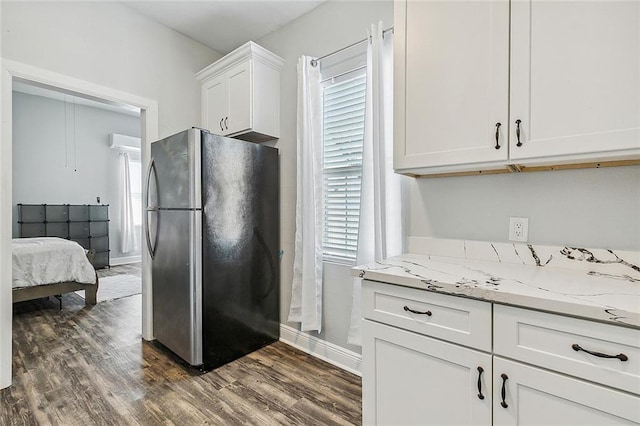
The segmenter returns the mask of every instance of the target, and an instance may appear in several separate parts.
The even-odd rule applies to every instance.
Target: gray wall
[[[517,174],[406,180],[403,205],[407,224],[405,234],[411,236],[506,241],[508,237],[509,216],[529,217],[529,241],[540,244],[564,244],[625,249],[640,249],[640,167],[627,167]],[[364,38],[369,24],[382,20],[386,27],[393,24],[393,5],[391,1],[335,2],[330,1],[257,42],[285,59],[281,82],[281,138],[275,145],[281,152],[281,244],[285,252],[282,262],[282,297],[281,320],[286,322],[290,300],[295,225],[296,147],[296,63],[300,55],[320,56]],[[324,291],[323,332],[310,334],[359,353],[360,348],[346,344],[352,297],[352,281],[348,267],[324,263]]]
[[[159,138],[165,137],[200,123],[200,85],[194,77],[195,73],[222,56],[209,48],[146,17],[119,2],[3,2],[2,15],[2,57],[157,101],[159,112]]]
[[[274,144],[281,152],[281,244],[284,254],[281,265],[282,270],[281,291],[281,322],[286,323],[290,301],[292,278],[295,225],[296,163],[296,134],[297,80],[296,65],[300,55],[321,56],[365,38],[370,25],[382,20],[387,28],[393,24],[393,1],[339,1],[329,1],[282,28],[256,41],[256,42],[285,59],[285,63],[281,77],[281,138]],[[310,333],[322,339],[359,353],[361,348],[346,344],[346,338],[349,326],[352,298],[352,280],[349,267],[334,264],[324,263],[323,330],[320,334]],[[297,323],[288,323],[294,327],[298,327]]]
[[[620,167],[464,177],[457,177],[426,179],[413,179],[409,181],[410,196],[406,204],[409,210],[409,225],[406,233],[411,236],[451,238],[496,241],[507,241],[509,216],[529,217],[529,241],[538,244],[563,245],[574,245],[583,247],[640,250],[640,166],[626,166]]]
[[[1,43],[2,58],[11,60],[127,93],[158,101],[158,136],[163,137],[200,123],[200,85],[192,75],[222,56],[218,53],[141,15],[119,2],[2,2]],[[8,386],[11,376],[11,308],[7,311],[4,303],[0,320],[0,386]],[[8,294],[9,284],[2,281],[2,295]],[[149,318],[144,317],[143,331],[149,328]],[[143,268],[143,275],[148,278],[149,268]],[[1,163],[5,165],[10,161],[3,155]],[[2,152],[9,152],[4,139]],[[7,276],[6,269],[2,269],[3,277]],[[0,179],[0,186],[7,180]],[[2,126],[12,125],[4,122]]]
[[[95,204],[99,195],[102,204],[109,204],[110,224],[110,256],[112,261],[122,257],[140,255],[141,252],[122,254],[120,242],[120,158],[116,150],[109,148],[111,132],[140,137],[141,125],[139,117],[82,105],[75,105],[75,114],[73,104],[49,98],[13,92],[13,179],[14,237],[18,236],[16,203],[33,204]],[[75,134],[75,150],[73,139]]]

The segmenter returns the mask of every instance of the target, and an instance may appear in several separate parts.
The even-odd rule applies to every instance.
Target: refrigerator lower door
[[[156,222],[157,231],[155,245],[155,252],[152,262],[153,296],[153,322],[155,338],[161,343],[190,364],[195,366],[203,364],[202,349],[202,249],[201,234],[202,212],[198,210],[157,210]]]

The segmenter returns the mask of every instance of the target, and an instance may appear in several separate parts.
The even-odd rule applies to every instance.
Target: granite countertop
[[[352,275],[366,279],[498,303],[546,311],[636,328],[640,327],[640,253],[570,247],[535,246],[526,244],[486,243],[474,241],[425,239],[409,245],[413,252],[378,262],[353,268]]]

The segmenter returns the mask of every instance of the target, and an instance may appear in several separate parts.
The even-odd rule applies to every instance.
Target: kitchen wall
[[[298,323],[287,323],[288,309],[290,304],[295,228],[296,162],[297,60],[302,55],[321,56],[366,38],[369,26],[382,20],[387,28],[393,24],[393,1],[328,1],[284,27],[260,39],[254,41],[286,59],[281,78],[281,138],[274,144],[281,152],[281,244],[284,254],[281,265],[281,321],[299,329]],[[361,348],[346,343],[352,302],[352,280],[349,267],[328,263],[324,263],[323,333],[310,333],[311,335],[359,353]]]
[[[403,202],[407,225],[404,233],[410,236],[500,241],[507,241],[509,216],[529,217],[529,241],[537,243],[640,250],[640,166],[624,167],[546,172],[428,179],[407,179]],[[282,262],[282,297],[281,318],[286,324],[291,290],[295,212],[296,120],[296,66],[299,55],[321,56],[362,39],[369,24],[381,20],[389,27],[393,21],[393,5],[391,1],[334,2],[329,1],[295,21],[256,42],[286,59],[282,74],[281,117],[281,138],[275,145],[281,151],[281,198],[282,230],[281,243],[285,253]],[[323,332],[309,334],[359,353],[360,348],[346,343],[352,297],[352,281],[348,267],[324,263],[324,291]],[[297,328],[297,324],[287,323]]]
[[[96,197],[100,196],[102,204],[109,204],[110,253],[111,263],[118,263],[119,259],[134,256],[140,256],[140,252],[121,253],[120,224],[120,200],[121,172],[119,151],[109,147],[111,133],[140,137],[141,125],[139,117],[104,109],[81,105],[41,96],[13,92],[13,209],[14,213],[13,236],[18,238],[17,203],[34,204],[96,204]]]
[[[194,73],[220,58],[220,54],[182,35],[159,24],[118,2],[1,2],[1,53],[3,59],[8,59],[158,102],[158,137],[163,137],[200,123],[200,91],[198,82],[193,77]],[[11,307],[3,301],[0,319],[0,387],[9,386],[11,375]],[[3,191],[10,191],[10,179],[5,173],[11,157],[11,144],[3,139],[0,148],[0,185]],[[3,281],[0,291],[2,301],[10,300],[10,287]],[[4,225],[12,222],[1,213],[6,209],[0,209],[0,217]],[[10,244],[1,244],[4,259]]]
[[[164,137],[200,123],[200,87],[193,74],[218,59],[221,55],[203,45],[159,24],[118,2],[3,2],[2,19],[3,34],[2,41],[2,57],[157,101],[159,106],[159,137]]]
[[[640,250],[640,166],[625,166],[621,167],[465,177],[418,179],[409,180],[409,196],[406,204],[409,211],[408,235],[414,236],[499,241],[508,241],[509,216],[529,217],[529,241],[537,244],[566,245],[582,247]]]

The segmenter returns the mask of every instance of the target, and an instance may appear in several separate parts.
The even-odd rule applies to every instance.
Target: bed
[[[39,237],[37,238],[20,238],[12,240],[12,254],[13,268],[12,279],[12,297],[14,303],[29,300],[57,295],[80,290],[85,290],[85,305],[93,305],[97,303],[98,280],[95,270],[87,257],[88,253],[77,242],[55,237]]]

